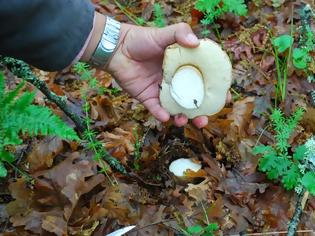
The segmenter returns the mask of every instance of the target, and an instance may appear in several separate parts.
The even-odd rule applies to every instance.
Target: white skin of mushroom
[[[181,158],[172,162],[169,167],[169,171],[173,173],[175,176],[180,177],[184,177],[185,175],[185,171],[187,171],[189,169],[195,172],[199,171],[201,169],[201,165],[192,161],[191,159]]]
[[[196,109],[201,105],[204,98],[204,83],[201,72],[197,68],[193,66],[187,65],[188,66],[183,66],[178,69],[175,73],[172,79],[170,88],[170,92],[173,99],[181,106],[186,109]]]

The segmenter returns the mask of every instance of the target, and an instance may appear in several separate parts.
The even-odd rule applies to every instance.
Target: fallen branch
[[[47,99],[54,103],[73,121],[77,128],[79,132],[81,137],[82,137],[87,128],[82,119],[70,109],[66,102],[66,101],[63,97],[59,96],[54,93],[50,91],[45,82],[37,78],[33,73],[31,69],[25,62],[11,58],[7,57],[0,56],[0,63],[8,68],[15,76],[19,77],[35,86],[38,89],[47,97]],[[106,151],[103,157],[108,164],[114,169],[124,175],[128,175],[126,169],[120,163],[117,159],[113,157]]]
[[[298,226],[300,221],[300,218],[302,214],[305,204],[302,204],[305,194],[308,196],[308,192],[303,189],[303,191],[302,191],[298,194],[296,203],[295,207],[295,211],[293,216],[290,221],[288,228],[288,231],[287,236],[294,236],[297,231]]]

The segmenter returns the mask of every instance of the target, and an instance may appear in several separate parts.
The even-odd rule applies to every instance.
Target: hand
[[[159,120],[163,122],[170,120],[170,115],[165,109],[161,107],[159,99],[159,85],[162,79],[162,66],[164,50],[173,43],[177,43],[185,47],[198,47],[199,41],[192,31],[189,25],[184,23],[180,23],[163,28],[142,27],[125,24],[122,24],[120,40],[117,49],[112,58],[108,66],[109,72],[116,78],[119,85],[133,97],[138,100]],[[199,128],[206,126],[209,119],[205,116],[201,116],[194,119],[193,123]],[[180,126],[185,125],[188,121],[187,117],[181,114],[177,114],[174,118],[175,125]]]

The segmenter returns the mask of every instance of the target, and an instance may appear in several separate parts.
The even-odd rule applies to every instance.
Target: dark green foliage
[[[185,230],[186,235],[190,235],[197,236],[195,235],[206,236],[212,236],[216,235],[213,233],[219,229],[219,227],[217,223],[209,223],[207,226],[203,227],[200,225],[196,225],[189,227]]]
[[[156,27],[164,27],[166,25],[166,21],[164,11],[160,4],[158,3],[154,3],[153,8],[153,13],[154,19],[153,17],[153,22]]]
[[[205,15],[204,19],[202,20],[202,24],[207,25],[211,24],[217,19],[226,13],[229,12],[239,16],[243,16],[247,15],[247,7],[243,0],[198,0],[196,3],[195,8],[200,11],[204,13]]]
[[[64,139],[77,140],[79,139],[74,130],[66,125],[58,116],[54,115],[50,109],[45,107],[34,105],[32,104],[36,93],[26,92],[19,96],[24,83],[19,84],[14,90],[6,92],[5,87],[4,75],[0,72],[0,176],[3,177],[7,175],[3,162],[7,162],[12,163],[14,160],[14,156],[6,149],[8,145],[17,145],[21,144],[23,140],[21,139],[20,134],[26,134],[31,136],[42,135],[56,135]]]
[[[274,180],[281,180],[285,188],[289,190],[299,186],[301,184],[309,191],[313,194],[315,193],[313,185],[315,176],[313,172],[307,171],[301,167],[305,164],[307,153],[307,148],[303,145],[297,146],[291,156],[289,153],[290,144],[288,142],[294,130],[304,114],[304,109],[298,108],[289,118],[285,118],[282,112],[278,109],[273,110],[271,116],[271,120],[275,133],[276,142],[274,146],[258,145],[253,150],[253,154],[263,154],[259,161],[259,169],[264,172],[266,172],[268,178]]]

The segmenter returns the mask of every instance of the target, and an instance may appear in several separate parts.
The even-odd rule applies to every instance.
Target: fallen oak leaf
[[[28,154],[27,158],[28,162],[30,165],[30,173],[34,173],[35,171],[44,170],[52,166],[54,158],[60,153],[62,152],[64,148],[63,141],[57,137],[47,137],[38,144],[33,147],[32,151]]]
[[[209,178],[207,178],[198,184],[193,184],[189,183],[187,188],[185,188],[185,192],[187,192],[189,196],[190,197],[196,200],[196,204],[207,200],[208,191],[211,191],[210,185],[211,187],[211,183]]]
[[[228,114],[228,119],[233,120],[229,134],[230,135],[232,140],[235,140],[237,134],[238,135],[242,138],[242,137],[246,137],[247,135],[246,131],[250,123],[252,115],[253,110],[255,106],[254,102],[256,98],[252,97],[246,97],[245,99],[237,101],[234,104],[232,113]]]

